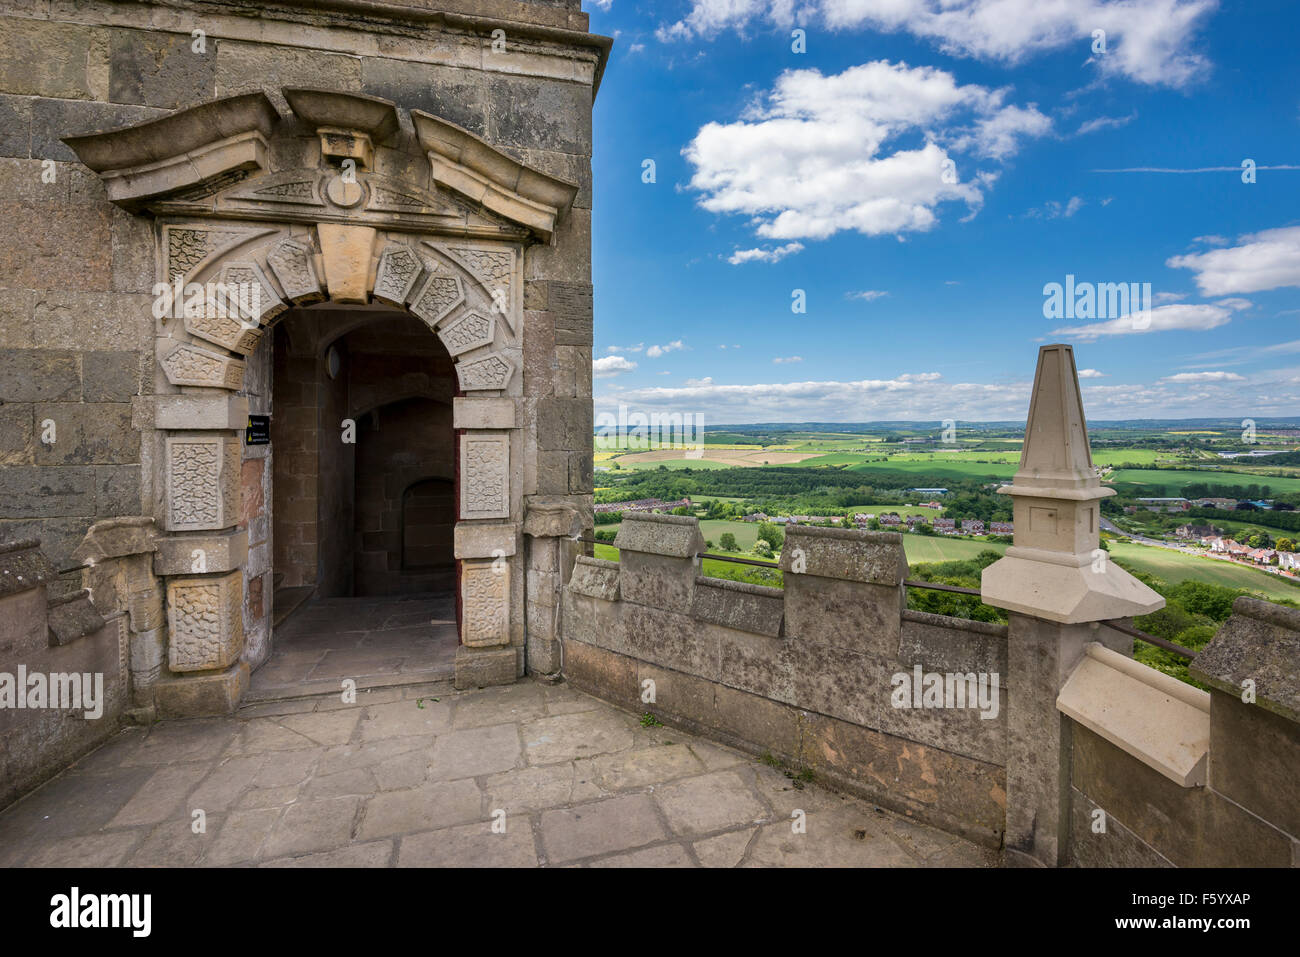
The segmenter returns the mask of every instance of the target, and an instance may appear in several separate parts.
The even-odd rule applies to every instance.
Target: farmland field
[[[1271,574],[1224,561],[1194,556],[1172,550],[1130,543],[1109,542],[1110,554],[1143,571],[1159,577],[1172,584],[1191,579],[1237,588],[1243,588],[1260,592],[1272,599],[1300,600],[1300,587]]]
[[[1192,483],[1245,486],[1250,484],[1269,485],[1273,493],[1300,491],[1300,478],[1288,477],[1277,477],[1252,473],[1200,469],[1196,470],[1174,470],[1118,469],[1111,475],[1111,481],[1118,487],[1127,487],[1146,497],[1164,497],[1180,495],[1182,486]]]

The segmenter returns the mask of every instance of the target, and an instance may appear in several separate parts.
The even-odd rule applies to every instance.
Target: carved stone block
[[[246,260],[226,263],[220,272],[220,282],[228,288],[232,287],[239,292],[238,300],[242,308],[245,303],[251,303],[247,318],[252,323],[264,326],[288,308],[276,293],[260,267],[254,262]]]
[[[165,522],[167,529],[172,531],[217,530],[235,525],[239,520],[240,445],[236,437],[215,435],[177,435],[166,439],[166,505]]]
[[[510,603],[510,566],[504,561],[489,560],[485,561],[467,560],[462,563],[462,601],[463,613],[462,638],[464,646],[479,647],[502,645],[509,643]]]
[[[271,268],[288,298],[297,304],[325,299],[315,272],[311,250],[302,243],[286,238],[276,245],[267,256],[267,265]]]
[[[331,301],[347,303],[364,303],[368,301],[369,291],[368,281],[372,254],[377,234],[373,227],[322,223],[317,226],[317,233],[320,243],[327,287]]]
[[[457,362],[456,368],[461,388],[466,391],[504,390],[509,382],[514,370],[514,364],[498,351],[469,362]]]
[[[403,306],[413,291],[423,271],[423,266],[419,259],[410,248],[392,242],[384,248],[379,260],[373,294],[374,299],[399,307]]]
[[[468,433],[461,436],[461,518],[466,519],[489,518],[508,518],[510,513],[510,495],[509,474],[510,440],[507,434]]]
[[[242,361],[187,344],[180,344],[163,358],[160,363],[169,381],[175,385],[203,386],[236,390],[242,388],[245,366]]]
[[[217,577],[184,577],[169,580],[167,588],[169,636],[169,668],[175,672],[207,671],[227,667],[238,659],[244,644],[242,605],[242,572],[236,571]]]
[[[438,329],[438,334],[451,356],[456,356],[476,348],[489,345],[493,342],[495,325],[494,319],[475,312],[469,312]]]
[[[424,321],[431,329],[464,301],[464,291],[459,277],[446,273],[432,273],[425,281],[418,294],[411,304],[411,311]]]

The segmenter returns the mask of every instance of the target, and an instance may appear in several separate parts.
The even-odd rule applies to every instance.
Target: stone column
[[[1066,725],[1056,706],[1057,695],[1092,640],[1127,653],[1132,643],[1097,623],[1153,612],[1165,604],[1161,597],[1108,560],[1099,546],[1099,500],[1116,493],[1102,486],[1092,463],[1072,347],[1056,343],[1040,348],[1021,460],[1012,485],[998,490],[1013,497],[1014,543],[1003,558],[983,571],[982,601],[1011,611],[1008,644],[1008,700],[1006,860],[1008,864],[1054,866],[1061,864],[1066,847],[1070,745]]]
[[[581,544],[576,540],[592,523],[589,515],[568,501],[535,499],[529,503],[524,525],[524,533],[528,540],[526,599],[526,669],[530,674],[555,675],[561,670],[561,590],[568,581]]]

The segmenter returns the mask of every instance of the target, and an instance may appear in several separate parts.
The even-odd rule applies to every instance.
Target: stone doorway
[[[360,688],[436,680],[453,676],[458,636],[455,601],[456,445],[451,403],[459,391],[452,359],[443,343],[423,322],[400,310],[379,306],[342,306],[327,304],[290,309],[263,340],[269,355],[254,357],[270,365],[273,529],[273,631],[271,656],[252,676],[252,699],[337,690],[343,678],[354,678]]]

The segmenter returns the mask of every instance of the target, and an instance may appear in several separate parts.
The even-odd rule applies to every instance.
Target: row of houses
[[[959,528],[957,521],[951,518],[936,517],[932,521],[924,515],[912,515],[904,518],[893,512],[875,516],[863,513],[855,513],[854,518],[855,525],[864,526],[873,518],[877,518],[882,528],[901,528],[905,525],[909,531],[924,525],[930,525],[938,534],[949,534],[978,535],[991,534],[1010,535],[1014,533],[1014,522],[992,522],[986,524],[983,520],[973,519],[961,520]]]
[[[1178,497],[1152,497],[1136,499],[1139,504],[1126,506],[1124,511],[1130,515],[1140,510],[1156,512],[1180,512],[1187,511],[1194,507],[1235,511],[1244,503],[1264,508],[1270,508],[1269,503],[1218,497],[1209,497],[1193,499]]]
[[[1223,555],[1236,559],[1262,565],[1277,564],[1282,568],[1297,568],[1296,553],[1280,552],[1270,548],[1251,548],[1232,539],[1218,536],[1201,539],[1201,544],[1207,545],[1212,553]],[[1287,556],[1284,564],[1282,556]]]

